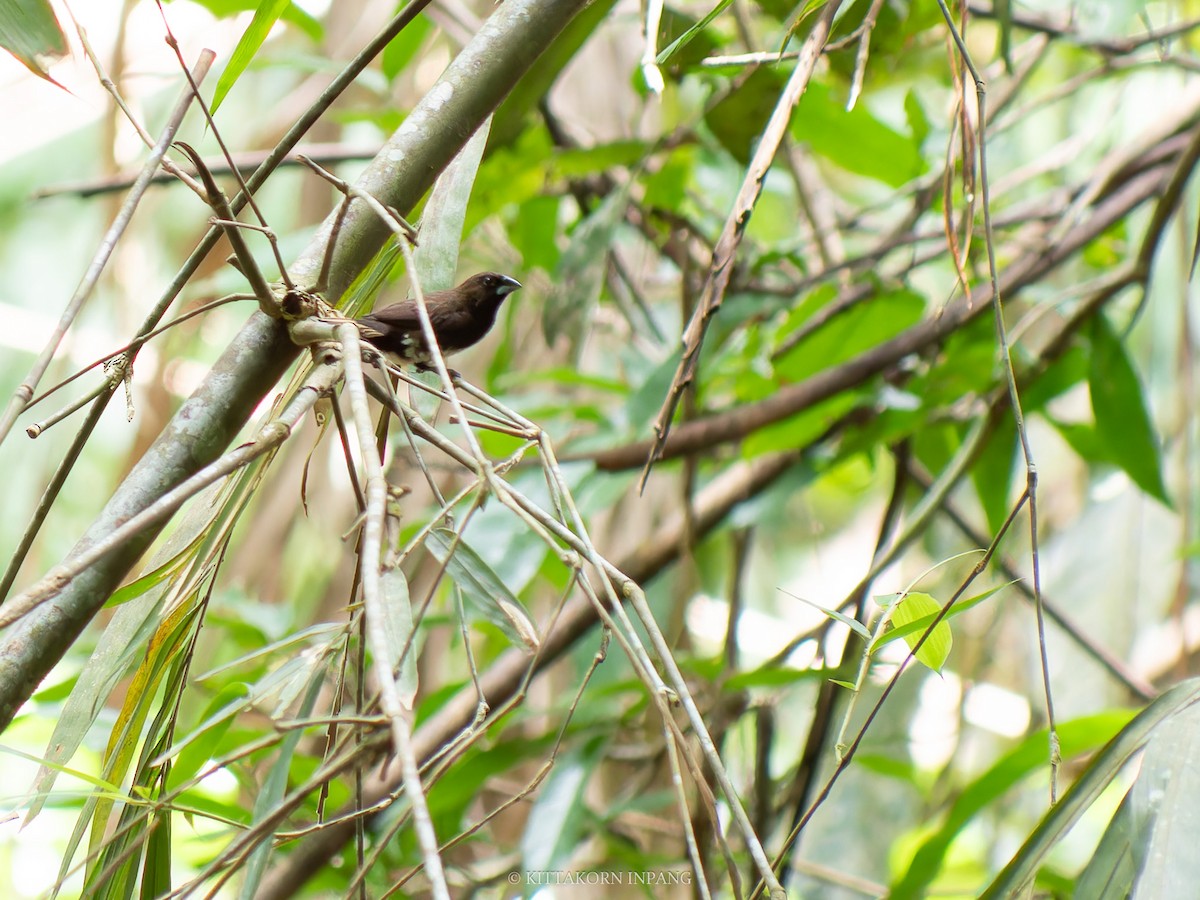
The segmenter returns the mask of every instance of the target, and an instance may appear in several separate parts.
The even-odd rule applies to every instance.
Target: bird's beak
[[[501,296],[506,296],[523,287],[517,280],[508,276],[502,276],[500,284],[496,289],[496,293]]]

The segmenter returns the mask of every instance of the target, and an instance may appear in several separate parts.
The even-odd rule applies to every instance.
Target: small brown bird
[[[472,275],[454,288],[425,294],[425,302],[434,334],[442,354],[446,356],[474,345],[484,337],[494,324],[499,308],[507,296],[522,286],[510,276],[489,272]],[[363,338],[398,363],[428,369],[432,359],[421,328],[417,304],[412,298],[382,308],[355,321]]]

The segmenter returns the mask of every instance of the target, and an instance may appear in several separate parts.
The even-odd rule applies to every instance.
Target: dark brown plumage
[[[473,275],[454,288],[425,294],[425,303],[440,350],[446,356],[471,346],[483,338],[494,324],[499,307],[507,296],[522,286],[514,278],[497,273],[487,272]],[[356,320],[362,338],[400,364],[413,365],[423,369],[429,367],[432,358],[422,332],[416,300],[408,299],[383,308]]]

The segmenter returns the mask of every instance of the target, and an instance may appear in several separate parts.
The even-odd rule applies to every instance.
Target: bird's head
[[[470,298],[476,307],[497,309],[506,297],[522,287],[518,281],[509,276],[492,272],[484,272],[472,276],[464,281],[458,289],[462,294]]]

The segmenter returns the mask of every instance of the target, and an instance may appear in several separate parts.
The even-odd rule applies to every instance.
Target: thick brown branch
[[[991,285],[985,286],[890,340],[876,346],[841,365],[818,373],[799,383],[785,386],[767,399],[690,422],[674,429],[663,447],[659,459],[671,459],[742,439],[752,433],[803,411],[888,369],[906,356],[929,348],[990,308]],[[1160,193],[1168,174],[1161,166],[1137,176],[1095,206],[1091,216],[1070,229],[1051,246],[1035,246],[1011,263],[999,276],[1001,294],[1010,297],[1067,260],[1135,208]],[[603,451],[592,456],[598,468],[608,471],[626,470],[642,465],[655,442],[646,440]]]

